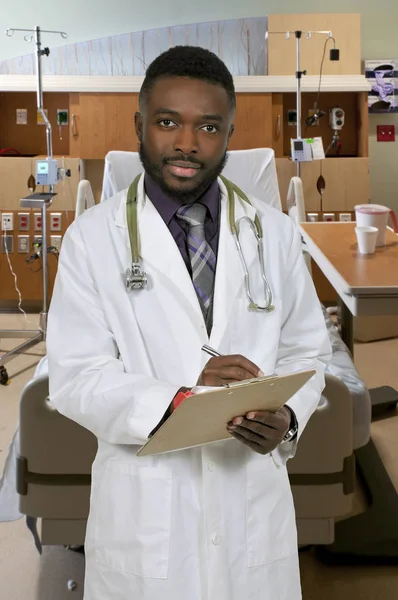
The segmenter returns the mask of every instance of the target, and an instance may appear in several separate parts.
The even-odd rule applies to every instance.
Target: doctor
[[[301,596],[294,508],[286,467],[304,427],[318,403],[324,384],[324,363],[331,357],[326,329],[314,288],[301,254],[301,239],[290,218],[266,205],[266,199],[251,199],[253,208],[235,197],[236,219],[258,215],[262,225],[267,278],[273,293],[274,312],[248,310],[242,266],[228,225],[226,188],[218,177],[226,161],[226,151],[234,129],[235,95],[232,76],[220,59],[206,49],[175,46],[150,64],[140,94],[140,111],[135,118],[144,173],[138,184],[138,229],[141,265],[149,280],[145,289],[126,292],[123,275],[132,262],[126,216],[126,190],[83,214],[70,227],[64,239],[50,312],[47,342],[51,399],[58,410],[98,436],[98,453],[93,464],[91,502],[86,541],[85,600],[299,600]],[[234,439],[153,457],[137,458],[136,451],[173,409],[173,400],[181,389],[197,384],[214,385],[275,372],[282,374],[315,367],[318,373],[276,414],[239,415],[227,427]],[[264,301],[256,240],[249,227],[242,227],[241,239],[256,299]],[[225,356],[209,359],[200,349],[206,342]]]

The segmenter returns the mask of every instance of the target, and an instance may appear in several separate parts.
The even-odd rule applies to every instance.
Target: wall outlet
[[[323,221],[328,222],[336,221],[335,220],[335,214],[333,213],[324,213],[323,216]]]
[[[394,142],[395,140],[395,125],[378,125],[377,128],[377,141],[380,142]]]
[[[69,122],[68,116],[69,112],[68,109],[57,109],[57,121],[58,125],[63,126],[67,126]]]
[[[292,126],[292,127],[297,125],[297,110],[293,109],[287,111],[287,114],[288,126]]]
[[[16,109],[16,124],[19,125],[27,125],[27,109]]]
[[[317,213],[308,213],[307,216],[307,220],[310,222],[317,222],[319,219],[319,214]]]
[[[18,235],[18,253],[29,253],[30,238],[26,235]]]
[[[14,227],[14,217],[13,213],[5,213],[3,212],[1,216],[1,227],[2,231],[13,231]]]
[[[62,229],[62,214],[60,213],[50,213],[50,231],[61,231]]]
[[[7,235],[2,235],[1,238],[1,250],[4,255],[8,250],[8,253],[13,253],[13,236]]]
[[[33,239],[33,243],[36,244],[42,244],[42,236],[34,235]]]
[[[58,235],[53,235],[51,236],[50,237],[50,246],[51,246],[57,249],[58,251],[59,252],[61,248],[62,238],[62,236]]]
[[[351,220],[351,214],[349,213],[340,213],[339,218],[340,221],[343,222],[350,222]]]
[[[34,230],[37,231],[41,231],[42,229],[42,217],[41,212],[39,213],[33,213],[34,226]]]
[[[29,231],[30,227],[30,213],[18,213],[18,230],[21,231]]]

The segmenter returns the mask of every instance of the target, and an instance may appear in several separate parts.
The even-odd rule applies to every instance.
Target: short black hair
[[[236,100],[234,84],[232,75],[224,63],[217,55],[210,51],[201,47],[181,45],[173,47],[159,55],[149,66],[146,71],[146,75],[140,91],[139,99],[140,107],[145,103],[156,81],[161,78],[166,77],[185,77],[193,79],[197,79],[220,85],[224,88],[228,95],[232,109],[234,110],[236,106]]]

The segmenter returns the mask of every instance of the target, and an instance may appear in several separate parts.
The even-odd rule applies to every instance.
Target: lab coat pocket
[[[110,568],[141,577],[166,579],[168,574],[170,534],[171,526],[172,480],[171,469],[158,467],[141,467],[133,466],[126,462],[109,461],[100,486],[96,520],[95,534],[96,560]]]
[[[256,457],[247,464],[247,553],[248,567],[253,567],[270,563],[289,556],[297,552],[297,536],[293,501],[287,472],[285,468],[278,468],[270,455],[262,457]]]

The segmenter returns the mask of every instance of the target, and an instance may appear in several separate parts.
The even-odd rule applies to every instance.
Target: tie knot
[[[183,205],[177,210],[177,214],[178,218],[188,223],[190,227],[199,226],[204,226],[205,219],[206,215],[206,205],[195,203],[191,205]]]

